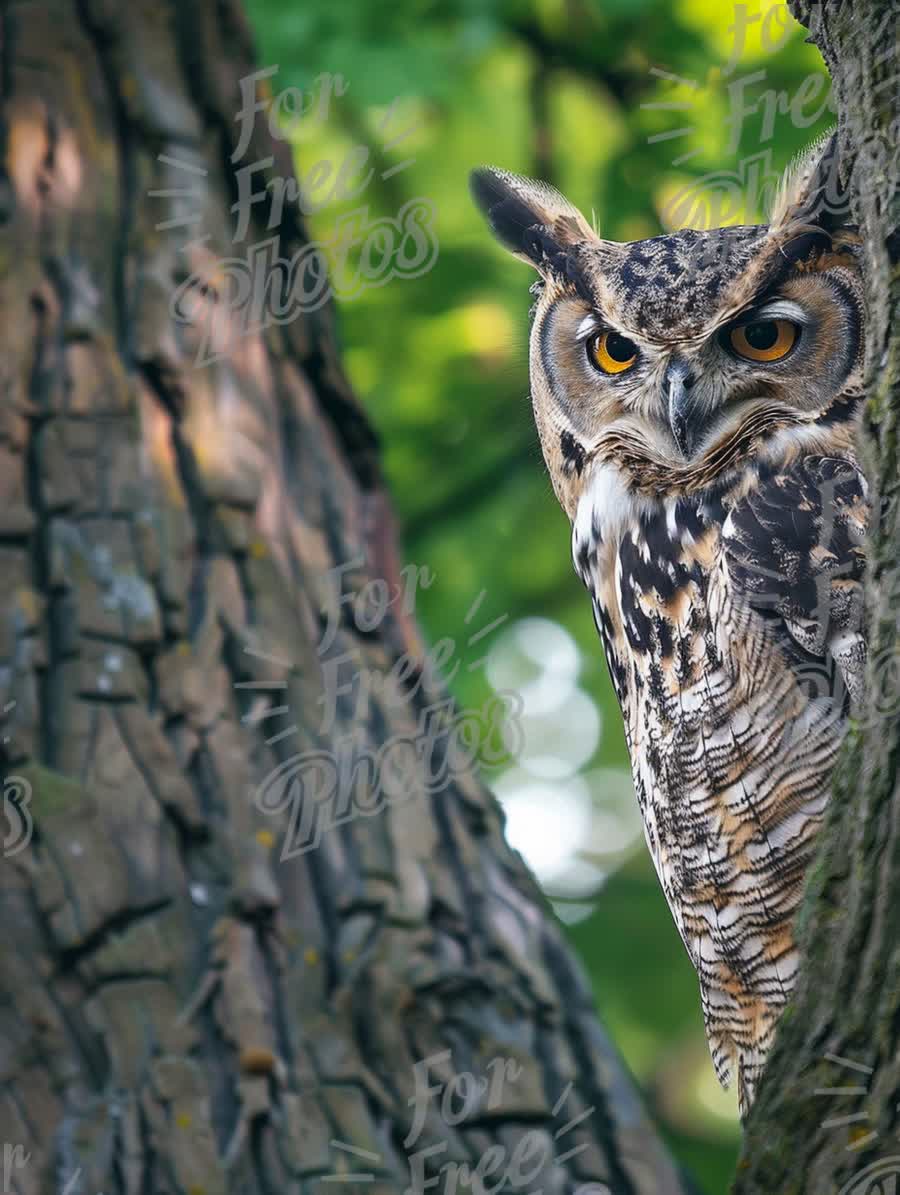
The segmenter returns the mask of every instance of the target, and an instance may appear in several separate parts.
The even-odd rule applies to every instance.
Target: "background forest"
[[[824,66],[782,4],[723,4],[703,0],[248,0],[261,63],[278,68],[269,81],[273,92],[302,88],[307,104],[301,117],[282,121],[308,195],[308,222],[314,238],[333,241],[342,217],[366,205],[369,219],[396,218],[413,199],[432,212],[437,258],[425,273],[359,286],[354,255],[337,284],[343,361],[382,439],[384,464],[399,516],[405,561],[417,567],[414,609],[433,647],[445,640],[445,671],[462,706],[480,709],[493,690],[516,692],[522,701],[518,750],[489,777],[506,810],[508,835],[536,873],[591,977],[600,1013],[680,1158],[710,1193],[725,1190],[736,1159],[738,1132],[734,1100],[719,1090],[708,1058],[694,977],[646,854],[631,791],[620,721],[585,593],[571,568],[567,527],[544,470],[527,397],[528,270],[493,244],[467,194],[470,168],[487,162],[552,181],[591,217],[602,235],[621,240],[650,236],[673,226],[756,222],[789,159],[832,123]],[[358,179],[372,175],[363,192],[345,200],[323,180],[349,160]]]

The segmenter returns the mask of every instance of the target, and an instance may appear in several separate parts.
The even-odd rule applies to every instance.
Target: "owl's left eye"
[[[744,359],[757,362],[771,362],[780,360],[787,355],[794,346],[800,334],[798,325],[787,319],[760,319],[732,327],[727,333],[727,346],[738,356]]]
[[[603,373],[614,374],[623,372],[633,365],[637,357],[637,347],[634,342],[618,333],[611,331],[605,331],[592,336],[587,342],[587,351],[590,362]]]

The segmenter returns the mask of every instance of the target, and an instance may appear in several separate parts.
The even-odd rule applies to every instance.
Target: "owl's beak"
[[[681,362],[672,361],[667,368],[665,376],[669,425],[677,445],[685,457],[690,456],[695,442],[695,435],[693,403],[691,394],[694,378],[688,366]]]

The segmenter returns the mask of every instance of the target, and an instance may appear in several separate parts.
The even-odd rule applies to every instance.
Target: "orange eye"
[[[729,334],[729,345],[739,357],[756,362],[772,362],[782,359],[793,347],[799,337],[799,329],[797,325],[784,319],[754,321],[732,328]]]
[[[592,336],[587,342],[588,358],[594,366],[606,374],[615,374],[623,372],[631,367],[637,359],[637,346],[629,339],[615,332],[607,331]]]

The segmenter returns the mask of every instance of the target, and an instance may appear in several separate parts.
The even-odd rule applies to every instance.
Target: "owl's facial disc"
[[[783,299],[776,299],[743,314],[714,333],[717,346],[728,358],[755,367],[751,375],[761,391],[767,391],[766,367],[784,361],[797,347],[809,318],[800,305]],[[714,366],[707,352],[706,357],[694,355],[691,360],[674,353],[669,360],[663,377],[664,407],[672,436],[682,455],[689,459],[712,431],[721,416],[727,413],[730,399],[746,399],[754,396],[739,385],[736,394],[724,390],[713,403],[708,392],[699,397],[694,387],[697,375]]]
[[[706,323],[675,339],[666,327],[635,327],[617,320],[615,312],[576,294],[557,294],[540,315],[535,345],[541,383],[535,387],[550,395],[561,426],[587,453],[614,425],[629,426],[675,466],[697,461],[718,448],[761,403],[784,409],[784,418],[801,417],[826,404],[839,389],[852,364],[858,341],[852,304],[842,292],[847,289],[832,277],[800,272],[779,279],[777,287],[748,306],[732,305],[711,312]]]

